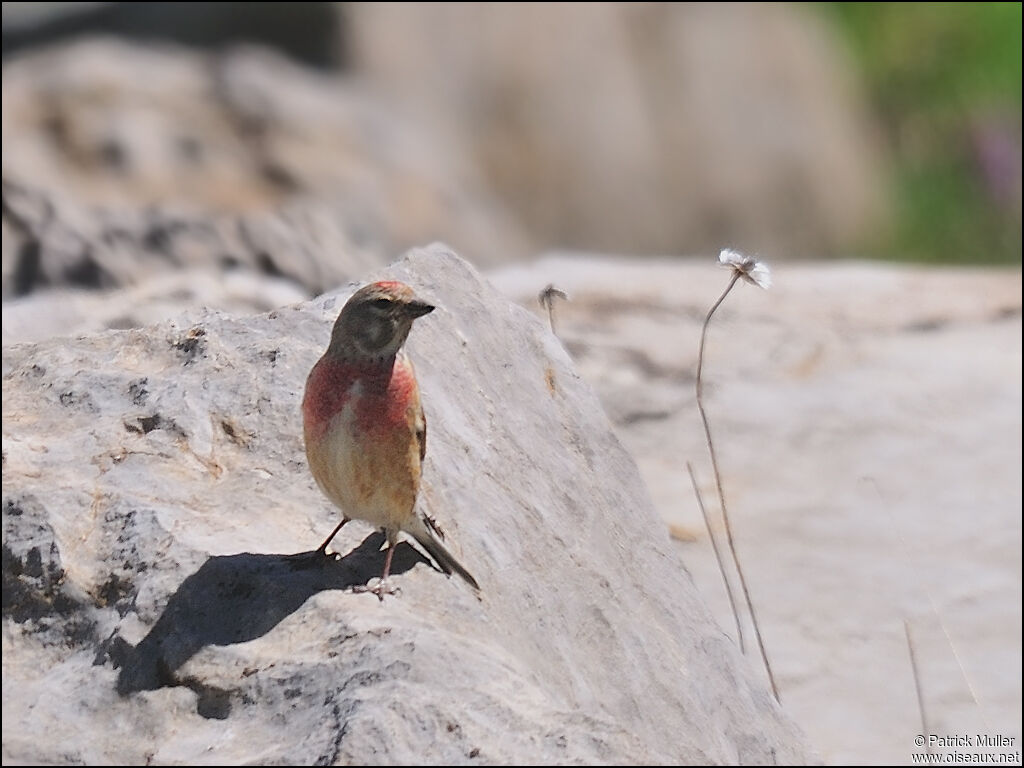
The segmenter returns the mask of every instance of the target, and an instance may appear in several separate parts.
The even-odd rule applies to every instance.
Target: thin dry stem
[[[729,284],[709,311],[703,324],[699,346],[696,379],[696,399],[704,430],[710,456],[725,527],[728,545],[733,558],[743,594],[749,611],[760,653],[775,699],[780,701],[777,685],[767,656],[755,610],[735,546],[715,449],[708,420],[703,403],[703,384],[702,375],[704,351],[707,332],[711,318],[741,276],[741,272],[734,270]],[[741,651],[746,652],[741,632],[740,641]]]
[[[928,602],[931,612],[935,617],[956,663],[959,671],[973,703],[978,709],[987,730],[993,730],[988,723],[987,706],[984,706],[967,672],[958,649],[938,609],[937,604],[926,582],[917,569],[913,568],[913,574],[919,590],[923,592]],[[909,545],[900,528],[896,523],[888,503],[874,477],[865,477],[860,480],[870,483],[879,499],[886,515],[888,524],[895,533],[900,545],[905,562],[913,564],[913,559]]]
[[[723,581],[736,624],[739,638],[743,636],[741,622],[735,597],[725,569],[719,546],[713,533],[712,528],[695,476],[691,462],[687,462],[687,467],[696,498],[705,523],[706,528]]]
[[[932,750],[930,742],[926,737],[930,732],[928,727],[928,723],[917,662],[915,648],[913,643],[908,620],[904,618],[904,627],[909,653],[921,722],[921,734],[925,736],[926,742],[926,746],[928,754],[932,754]]]

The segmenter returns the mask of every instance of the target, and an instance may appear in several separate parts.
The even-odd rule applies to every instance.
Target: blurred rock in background
[[[344,63],[344,51],[340,43],[342,30],[336,22],[338,9],[335,4],[324,2],[272,2],[250,3],[242,11],[237,4],[228,2],[180,3],[174,2],[9,2],[3,4],[3,52],[5,57],[22,50],[90,35],[107,35],[150,41],[175,42],[195,47],[218,48],[240,43],[250,43],[276,49],[297,61],[323,68],[337,67]]]
[[[353,68],[429,124],[440,126],[471,154],[499,194],[536,238],[544,244],[629,253],[677,253],[716,250],[725,242],[776,257],[842,255],[882,211],[883,176],[870,120],[848,62],[838,53],[831,33],[811,10],[784,4],[610,4],[352,4],[346,15]]]
[[[174,42],[220,54],[243,42],[271,48],[298,62],[342,74],[347,90],[360,81],[404,131],[416,136],[435,167],[442,165],[477,208],[499,207],[506,219],[478,250],[473,237],[458,239],[466,213],[443,192],[430,200],[441,221],[424,240],[444,238],[485,264],[557,247],[632,253],[691,254],[729,244],[775,258],[855,255],[932,262],[1019,263],[1021,242],[1020,5],[992,3],[915,6],[911,4],[605,4],[579,5],[267,3],[242,7],[227,3],[4,3],[4,60],[39,46],[99,34],[156,44]],[[429,188],[414,197],[421,208],[427,205]],[[317,118],[298,114],[295,122],[315,123]],[[412,243],[401,239],[394,253]]]
[[[884,210],[880,157],[853,73],[818,16],[799,7],[704,5],[347,5],[269,4],[258,13],[226,13],[220,4],[176,16],[159,2],[146,13],[131,4],[109,4],[8,33],[18,51],[30,41],[91,29],[146,39],[144,50],[110,41],[77,44],[9,60],[4,71],[4,176],[106,206],[189,204],[230,211],[268,209],[301,195],[331,199],[356,242],[373,241],[392,255],[415,243],[443,238],[484,266],[559,246],[634,253],[677,253],[714,250],[724,242],[774,257],[842,255]],[[311,44],[307,63],[347,63],[343,77],[316,74],[252,50],[201,56],[149,42],[154,37],[223,48],[242,39],[260,39],[293,56],[298,24],[305,23]],[[320,5],[334,11],[330,33],[325,32]],[[275,12],[285,23],[273,37]],[[314,53],[334,45],[335,55]]]
[[[223,54],[204,54],[171,47],[143,47],[110,39],[82,41],[26,54],[6,63],[3,72],[3,176],[6,183],[37,190],[57,208],[63,201],[130,214],[158,210],[212,225],[212,218],[231,214],[274,215],[283,208],[325,207],[352,244],[388,260],[413,243],[442,238],[458,243],[482,265],[523,251],[520,233],[464,163],[438,139],[426,135],[370,94],[338,78],[314,73],[263,49],[235,48]],[[205,254],[211,263],[246,261],[230,248]],[[328,241],[316,256],[328,265],[340,256]],[[331,287],[306,283],[311,293]],[[276,270],[288,274],[290,265],[277,263]]]

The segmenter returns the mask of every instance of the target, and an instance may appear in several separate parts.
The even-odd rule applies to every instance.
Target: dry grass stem
[[[912,567],[915,582],[918,590],[924,594],[929,608],[939,625],[972,702],[977,708],[987,730],[993,730],[988,721],[987,708],[983,704],[968,674],[959,651],[938,608],[937,604],[926,582],[917,569]],[[863,477],[860,481],[869,483],[878,497],[881,507],[885,511],[887,522],[899,544],[904,562],[914,563],[909,544],[894,519],[884,496],[874,477]]]
[[[736,601],[730,582],[728,578],[718,543],[713,533],[712,528],[695,476],[691,462],[687,462],[687,467],[696,498],[699,506],[714,553],[720,573],[722,577],[733,614],[742,648],[743,640],[743,632]]]
[[[696,379],[696,401],[701,418],[709,451],[724,523],[728,545],[732,555],[741,587],[750,615],[760,654],[775,698],[780,701],[777,685],[766,652],[756,613],[736,549],[718,464],[716,452],[703,402],[703,382],[702,375],[704,352],[708,327],[712,317],[741,276],[754,283],[747,271],[737,266],[733,268],[731,279],[726,288],[707,314],[703,324],[699,346]],[[750,260],[749,267],[762,266]],[[741,651],[746,652],[741,634]],[[719,257],[723,264],[726,259]],[[763,287],[767,286],[760,283],[755,283]],[[723,255],[731,252],[723,251]]]
[[[911,634],[908,620],[904,619],[904,628],[910,659],[921,722],[921,734],[925,736],[926,740],[926,746],[928,754],[932,754],[932,750],[930,742],[926,737],[930,734],[921,684],[919,670],[917,663],[915,648]]]

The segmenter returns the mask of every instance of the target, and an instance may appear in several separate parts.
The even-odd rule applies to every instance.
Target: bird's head
[[[380,281],[365,286],[354,293],[342,309],[334,325],[329,350],[333,355],[358,359],[385,358],[393,357],[403,345],[409,333],[414,320],[431,312],[436,307],[419,299],[408,285],[397,281]]]

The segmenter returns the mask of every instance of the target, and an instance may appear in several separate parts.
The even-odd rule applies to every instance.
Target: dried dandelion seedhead
[[[729,249],[723,249],[719,256],[719,264],[732,270],[746,281],[763,289],[767,290],[772,285],[770,269],[763,263],[758,261],[753,257],[745,255],[737,251]]]

